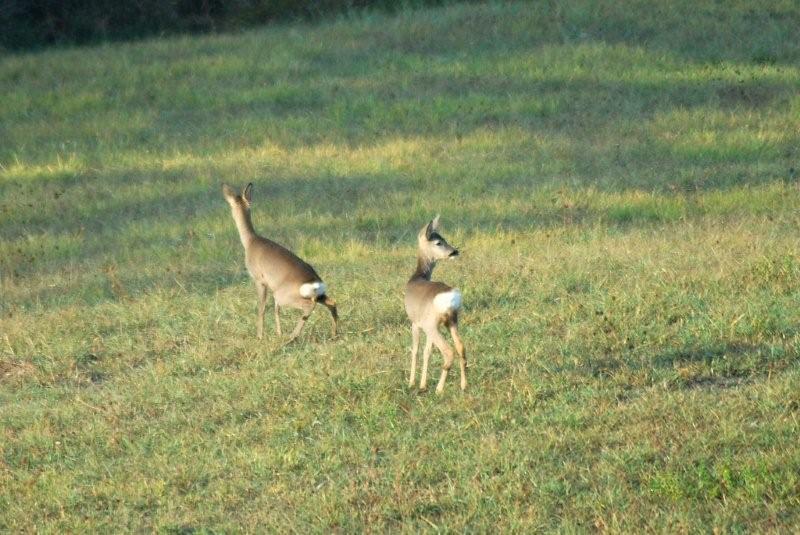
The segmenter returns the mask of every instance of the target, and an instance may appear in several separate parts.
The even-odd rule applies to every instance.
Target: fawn
[[[264,316],[268,290],[273,293],[276,333],[282,336],[279,314],[281,306],[301,309],[302,315],[288,341],[294,341],[299,335],[316,304],[320,303],[327,307],[331,314],[333,322],[333,336],[336,336],[338,317],[335,301],[326,295],[326,285],[311,266],[284,247],[257,234],[254,229],[250,214],[253,184],[249,183],[239,195],[229,186],[223,183],[223,194],[230,207],[245,253],[245,261],[248,271],[256,286],[258,299],[257,337],[262,340]]]
[[[460,385],[463,391],[466,387],[466,360],[465,349],[458,332],[458,313],[461,307],[461,292],[441,282],[431,282],[431,275],[437,261],[441,259],[452,258],[460,254],[439,233],[439,215],[422,228],[418,235],[418,253],[416,269],[406,285],[405,294],[405,308],[412,325],[411,369],[409,379],[409,387],[413,387],[415,380],[420,329],[426,333],[426,344],[424,348],[420,390],[427,389],[427,374],[430,354],[434,343],[444,357],[444,364],[436,390],[439,395],[443,390],[446,378],[454,358],[453,351],[439,331],[439,327],[443,325],[449,329],[460,359],[461,380]]]

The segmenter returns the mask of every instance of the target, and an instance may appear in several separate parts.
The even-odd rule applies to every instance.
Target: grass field
[[[800,187],[800,6],[793,1],[749,2],[578,1],[464,5],[387,15],[367,13],[313,25],[283,25],[234,35],[182,37],[0,56],[0,532],[355,532],[414,531],[788,532],[800,527]],[[460,260],[442,264],[433,276],[463,289],[465,305],[461,326],[469,357],[469,388],[459,392],[456,365],[442,397],[406,388],[410,332],[402,307],[402,288],[414,265],[416,231],[439,212],[445,237],[463,252]],[[332,341],[326,311],[315,311],[299,343],[282,348],[268,313],[265,341],[255,340],[256,297],[220,184],[255,182],[254,223],[261,233],[292,247],[317,267],[340,305],[341,335]],[[443,360],[436,352],[430,363],[434,380]]]

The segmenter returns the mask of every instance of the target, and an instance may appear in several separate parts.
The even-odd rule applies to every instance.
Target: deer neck
[[[256,235],[249,213],[243,210],[232,209],[232,213],[242,244],[246,249],[248,245],[255,237]]]
[[[430,280],[436,263],[434,259],[418,255],[417,262],[417,266],[411,278],[413,280],[417,279]]]

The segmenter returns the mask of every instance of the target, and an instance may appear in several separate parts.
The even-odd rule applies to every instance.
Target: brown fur
[[[417,267],[406,285],[404,302],[407,314],[412,324],[412,334],[411,367],[408,386],[413,386],[415,381],[420,329],[426,333],[426,343],[423,353],[422,375],[420,381],[420,390],[427,389],[427,375],[429,359],[434,344],[445,357],[441,376],[436,389],[437,393],[442,393],[446,377],[454,359],[453,350],[439,331],[439,327],[443,325],[450,331],[455,347],[460,359],[461,377],[461,390],[466,389],[466,359],[465,348],[458,332],[458,310],[451,310],[441,313],[433,304],[437,295],[454,290],[449,286],[443,283],[430,280],[433,269],[438,260],[458,256],[458,251],[447,243],[445,239],[438,232],[438,216],[422,229],[418,236],[418,254]]]
[[[245,253],[245,263],[249,273],[256,286],[258,301],[257,335],[260,340],[263,336],[263,323],[268,291],[272,292],[275,310],[276,333],[282,335],[279,314],[281,307],[289,307],[302,310],[302,315],[291,335],[289,341],[294,340],[300,333],[318,301],[329,309],[333,320],[333,335],[336,335],[338,319],[335,301],[326,295],[321,295],[310,298],[300,296],[300,288],[304,283],[323,282],[312,266],[281,245],[256,234],[251,221],[250,210],[252,195],[252,182],[244,188],[241,194],[236,194],[234,190],[227,185],[223,185],[223,194],[230,207]]]

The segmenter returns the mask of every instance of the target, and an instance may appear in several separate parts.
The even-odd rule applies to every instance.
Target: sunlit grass
[[[774,2],[755,13],[748,3],[488,3],[382,15],[368,12],[314,25],[285,25],[231,35],[182,37],[3,56],[0,62],[0,404],[0,529],[11,531],[591,531],[788,531],[799,522],[797,441],[800,257],[798,46],[794,37],[800,14],[793,2]],[[402,307],[402,286],[413,268],[415,232],[435,213],[442,213],[443,232],[464,254],[438,267],[435,276],[462,289],[466,306],[461,325],[470,358],[469,390],[462,395],[452,377],[442,398],[406,390],[409,330]],[[340,306],[342,335],[331,341],[326,316],[313,314],[300,343],[284,348],[268,320],[264,342],[254,340],[255,296],[220,184],[255,182],[254,221],[257,229],[314,262]]]

